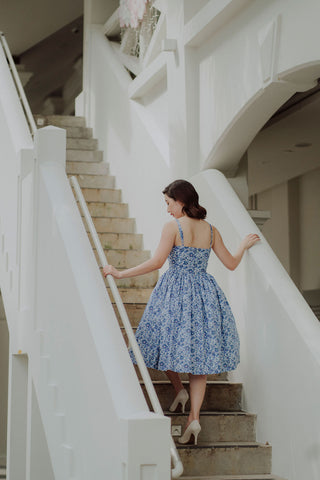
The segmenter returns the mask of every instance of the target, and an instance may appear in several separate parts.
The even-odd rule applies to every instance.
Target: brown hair
[[[202,219],[206,218],[207,213],[205,208],[199,205],[199,198],[198,194],[193,186],[190,182],[183,180],[176,180],[168,185],[163,191],[162,193],[166,195],[176,201],[180,201],[183,205],[182,211],[190,218]]]

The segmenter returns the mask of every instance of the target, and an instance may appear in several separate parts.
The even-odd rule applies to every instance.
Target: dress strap
[[[211,234],[210,249],[212,247],[213,241],[213,228],[211,224],[209,224],[210,226]]]
[[[180,235],[181,239],[182,246],[184,246],[184,240],[182,228],[180,223],[178,219],[176,218],[175,220],[177,221]]]

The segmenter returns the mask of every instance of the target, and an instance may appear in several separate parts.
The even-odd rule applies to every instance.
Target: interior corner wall
[[[263,235],[265,236],[273,250],[289,274],[290,274],[290,251],[289,238],[288,197],[288,187],[287,183],[283,183],[257,195],[258,210],[265,210],[271,212],[271,218],[267,220],[262,230]]]
[[[302,290],[313,290],[320,289],[320,252],[319,248],[320,240],[320,224],[319,220],[320,202],[320,169],[316,169],[300,177],[300,246],[301,264],[301,286]]]
[[[1,294],[0,295],[0,466],[6,465],[6,454],[7,432],[7,415],[8,381],[8,367],[9,345],[9,335]]]

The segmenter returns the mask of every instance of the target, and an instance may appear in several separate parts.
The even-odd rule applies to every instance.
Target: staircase
[[[206,395],[202,409],[201,420],[202,429],[197,446],[179,445],[178,450],[184,466],[183,480],[280,480],[278,476],[270,475],[272,450],[270,445],[256,442],[256,415],[245,412],[241,409],[242,384],[228,382],[226,374],[208,376],[208,381]],[[150,252],[143,250],[142,235],[135,233],[135,220],[128,217],[128,205],[121,202],[121,191],[115,188],[115,178],[109,174],[108,164],[102,162],[103,153],[97,150],[97,140],[92,138],[92,129],[86,128],[84,118],[67,116],[35,116],[38,126],[54,125],[67,130],[67,174],[77,176],[109,263],[120,269],[130,268],[150,258]],[[132,325],[136,329],[149,297],[158,277],[157,271],[142,276],[129,279],[116,280],[123,301]],[[186,422],[187,414],[171,413],[168,410],[174,395],[173,389],[162,372],[150,371],[153,382],[165,414],[171,417],[173,436],[179,438]],[[182,375],[183,381],[187,383],[187,375]]]

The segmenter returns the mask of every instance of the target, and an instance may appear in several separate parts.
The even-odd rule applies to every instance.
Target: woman
[[[184,444],[193,441],[197,445],[197,438],[201,428],[199,421],[200,410],[205,394],[207,374],[215,374],[234,370],[239,362],[239,339],[233,315],[225,296],[213,277],[205,272],[211,249],[228,269],[233,270],[238,266],[245,251],[259,240],[258,234],[249,234],[242,241],[236,254],[232,255],[225,246],[218,230],[205,221],[206,211],[199,203],[199,197],[192,184],[184,180],[176,180],[166,187],[163,191],[168,213],[175,219],[165,224],[157,250],[151,259],[135,267],[120,272],[111,265],[104,266],[104,276],[110,274],[116,278],[126,278],[145,274],[160,268],[169,257],[169,268],[165,274],[161,276],[150,298],[136,333],[136,338],[146,363],[147,367],[165,371],[176,392],[176,396],[169,410],[174,412],[181,403],[183,413],[189,396],[180,379],[179,373],[189,373],[189,380],[191,407],[184,434],[180,437],[179,442]],[[135,361],[132,351],[130,356]]]

